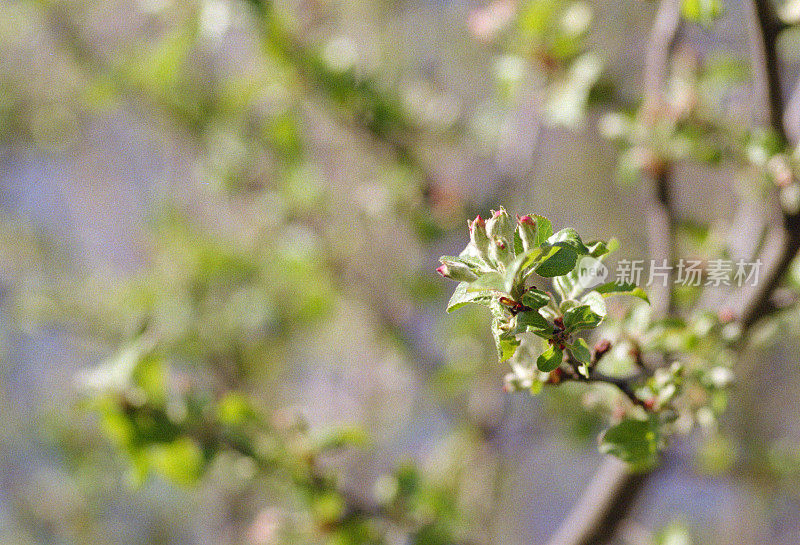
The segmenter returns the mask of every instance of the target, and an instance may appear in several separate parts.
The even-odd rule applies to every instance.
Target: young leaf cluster
[[[584,367],[590,364],[591,355],[585,342],[578,334],[599,327],[607,313],[605,298],[614,294],[629,294],[647,300],[643,290],[635,286],[610,282],[588,289],[590,281],[594,279],[585,268],[586,264],[601,265],[602,258],[616,247],[616,242],[595,241],[585,244],[574,229],[567,228],[554,232],[550,221],[542,216],[525,215],[515,220],[502,208],[485,221],[479,216],[469,223],[470,242],[458,257],[442,256],[438,273],[459,283],[447,307],[448,313],[471,303],[488,307],[493,314],[492,329],[500,362],[511,358],[519,346],[523,335],[529,333],[543,339],[544,350],[537,360],[539,371],[548,372],[555,370],[567,358],[578,362]],[[588,375],[586,367],[582,374]]]

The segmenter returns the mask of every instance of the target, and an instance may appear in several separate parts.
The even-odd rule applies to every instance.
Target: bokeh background
[[[503,205],[513,213],[543,213],[559,227],[573,226],[587,239],[616,237],[623,243],[618,258],[647,258],[645,180],[629,174],[631,158],[602,134],[609,111],[633,109],[641,99],[643,55],[656,4],[640,0],[580,2],[535,1],[482,3],[457,0],[339,1],[154,0],[0,1],[0,262],[2,341],[0,389],[0,542],[10,544],[270,544],[283,493],[260,482],[245,462],[223,458],[198,481],[180,485],[155,475],[139,483],[82,402],[85,371],[113,357],[141,335],[154,336],[186,379],[242,390],[265,412],[299,411],[315,430],[333,424],[360,423],[369,438],[365,446],[330,460],[355,492],[371,498],[386,471],[412,460],[467,513],[461,522],[478,543],[545,544],[600,462],[595,439],[602,422],[581,409],[577,393],[507,394],[483,310],[443,313],[452,285],[433,273],[440,255],[457,253],[467,241],[465,219]],[[797,327],[781,323],[777,346],[751,349],[720,433],[678,440],[642,493],[617,540],[621,543],[793,544],[800,541],[800,406],[797,402]],[[682,31],[676,70],[711,106],[741,124],[758,117],[748,70],[747,11],[733,0],[713,26],[689,25]],[[712,168],[687,162],[676,167],[677,205],[684,222],[709,245],[725,243],[720,226],[741,212],[739,202],[754,193],[747,172],[725,163]],[[795,73],[800,53],[794,30],[780,43],[787,74]]]

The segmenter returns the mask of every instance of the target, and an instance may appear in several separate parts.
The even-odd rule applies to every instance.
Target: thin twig
[[[564,368],[570,373],[562,377],[566,380],[571,380],[579,382],[596,383],[602,383],[611,385],[615,387],[627,397],[631,403],[644,407],[647,405],[636,395],[634,384],[641,380],[645,374],[637,374],[626,377],[616,377],[604,374],[592,365],[589,369],[588,376],[582,375],[578,370],[581,364],[575,359],[571,353],[567,352],[567,356],[566,360],[570,367]]]

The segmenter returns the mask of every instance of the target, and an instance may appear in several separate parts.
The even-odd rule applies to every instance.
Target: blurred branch
[[[625,463],[611,456],[606,456],[579,500],[556,533],[549,541],[549,545],[583,545],[603,543],[612,537],[623,517],[616,516],[617,509],[626,511],[628,506],[637,495],[646,478],[646,474],[633,475]]]
[[[800,249],[800,216],[794,214],[784,216],[784,240],[780,251],[768,270],[766,277],[744,302],[740,320],[743,330],[747,331],[761,319],[770,315],[781,308],[772,301],[772,296],[779,285],[783,277]]]
[[[770,127],[780,138],[784,142],[788,142],[783,120],[784,108],[781,88],[779,60],[777,52],[777,38],[783,27],[775,13],[770,0],[752,0],[750,4],[751,14],[749,21],[749,33],[752,65],[753,69],[755,90],[766,107]]]
[[[798,78],[787,102],[784,115],[785,128],[791,141],[797,141],[800,137],[800,78]]]
[[[249,458],[253,460],[262,472],[268,474],[283,473],[283,477],[310,495],[332,493],[339,495],[343,502],[343,509],[336,520],[330,522],[330,530],[353,521],[378,520],[393,524],[412,535],[416,531],[419,522],[409,510],[392,508],[369,499],[340,485],[337,480],[330,477],[323,464],[317,456],[309,454],[300,461],[301,465],[288,468],[282,467],[273,460],[265,457],[253,445],[253,438],[241,434],[231,433],[223,428],[215,429],[190,430],[189,434],[201,445],[217,444]],[[254,431],[270,434],[275,432],[262,423],[256,426]],[[452,542],[452,545],[477,545],[472,540],[459,539]]]
[[[680,6],[680,1],[672,0],[662,0],[654,21],[646,51],[644,71],[644,110],[652,111],[659,108],[662,101],[663,85],[667,79],[669,71],[669,60],[675,45],[681,25]]]
[[[780,139],[783,146],[790,146],[784,119],[785,110],[782,93],[780,61],[777,50],[777,40],[780,32],[784,27],[775,14],[772,4],[767,0],[754,0],[751,4],[750,31],[751,53],[754,74],[756,79],[754,84],[766,106],[770,128]],[[782,215],[783,221],[781,228],[783,241],[782,246],[771,264],[764,280],[749,296],[743,303],[740,322],[745,331],[751,328],[756,322],[777,310],[771,299],[774,292],[800,249],[800,212],[789,213],[784,211]]]
[[[624,465],[615,460],[606,460],[587,489],[573,512],[553,539],[551,545],[585,545],[602,542],[611,537],[647,479],[647,475],[631,475]],[[770,127],[786,147],[790,144],[783,120],[785,115],[780,78],[780,66],[776,44],[778,36],[783,27],[768,0],[753,0],[750,30],[753,70],[758,77],[756,86],[766,105]],[[661,86],[668,70],[668,62],[680,25],[680,2],[665,0],[661,5],[651,39],[645,71],[645,114],[657,113],[660,103]],[[784,243],[764,282],[746,299],[741,317],[742,328],[746,331],[757,321],[777,309],[771,302],[771,297],[800,248],[800,213],[783,213]],[[670,165],[662,165],[655,177],[655,199],[649,215],[649,240],[653,258],[672,260],[674,251],[674,232],[677,218],[670,190]],[[654,310],[659,316],[673,311],[670,282],[665,282],[665,289],[652,293]]]
[[[597,545],[605,542],[614,535],[619,525],[626,517],[634,501],[647,479],[647,474],[632,474],[627,465],[612,457],[605,457],[593,479],[551,540],[548,545]],[[681,27],[681,0],[661,0],[648,42],[644,68],[645,94],[642,112],[648,118],[657,114],[662,102],[663,85],[668,75],[670,59]],[[676,215],[670,188],[670,165],[661,165],[655,177],[655,190],[650,207],[648,231],[650,250],[654,258],[671,260]],[[670,282],[665,282],[665,289],[653,294],[654,310],[661,315],[672,310]]]
[[[102,75],[106,68],[104,60],[92,49],[70,17],[63,5],[45,0],[40,0],[36,2],[44,9],[44,15],[47,23],[57,40],[58,44],[65,48],[73,57],[87,72],[96,77]]]
[[[648,121],[658,117],[663,109],[663,86],[669,75],[670,61],[681,27],[681,2],[677,0],[664,0],[659,8],[647,48],[644,70],[645,92],[642,114]],[[664,261],[670,264],[674,261],[674,238],[678,221],[671,190],[671,165],[663,162],[656,165],[653,177],[654,191],[648,206],[648,244],[652,259]],[[655,315],[665,315],[673,311],[673,302],[670,278],[662,284],[651,286],[650,297]]]
[[[648,235],[648,243],[652,260],[673,264],[675,258],[675,234],[678,222],[678,218],[672,195],[671,178],[671,165],[665,164],[659,168],[654,180],[655,188],[648,207],[647,219]],[[672,270],[670,267],[667,279],[662,283],[652,283],[649,295],[653,311],[656,316],[662,316],[670,314],[674,311],[674,300],[672,292]]]

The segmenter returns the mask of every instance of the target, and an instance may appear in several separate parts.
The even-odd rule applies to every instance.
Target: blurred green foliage
[[[40,0],[4,3],[0,23],[0,141],[10,154],[25,150],[69,161],[104,121],[114,126],[136,120],[153,133],[146,138],[181,165],[159,188],[144,187],[149,215],[143,232],[131,234],[134,266],[109,271],[20,218],[4,220],[0,234],[6,330],[3,347],[38,334],[63,333],[80,368],[73,393],[57,392],[30,416],[15,403],[11,379],[1,401],[8,424],[0,454],[11,461],[30,437],[63,473],[41,475],[28,487],[9,485],[11,522],[0,529],[0,541],[12,543],[277,543],[466,545],[499,542],[510,504],[498,492],[517,476],[504,463],[502,374],[478,311],[439,319],[445,289],[432,278],[430,257],[464,239],[461,227],[467,216],[497,197],[498,188],[472,180],[483,196],[471,197],[472,170],[451,163],[451,155],[483,156],[496,145],[505,122],[529,107],[545,127],[578,128],[602,109],[600,132],[620,143],[619,179],[637,186],[667,162],[686,161],[714,168],[727,161],[746,171],[759,195],[777,184],[785,208],[798,207],[798,154],[769,131],[751,129],[731,104],[748,72],[740,59],[681,51],[673,60],[662,110],[632,108],[610,77],[593,25],[600,5],[560,0],[493,1],[465,16],[464,27],[487,62],[473,69],[495,92],[474,108],[436,82],[411,82],[393,73],[391,44],[372,52],[348,17],[363,6],[336,3],[205,0],[186,2],[151,0],[117,3]],[[670,431],[702,433],[695,463],[704,473],[721,473],[741,462],[735,442],[722,429],[735,332],[721,317],[705,313],[662,321],[636,306],[628,312],[607,312],[598,290],[571,307],[577,256],[601,256],[609,247],[552,227],[531,245],[547,249],[533,267],[542,278],[556,277],[560,313],[571,333],[599,326],[616,348],[596,364],[608,376],[624,376],[637,364],[631,350],[673,354],[683,365],[645,379],[633,395],[668,412]],[[526,323],[494,301],[494,344],[513,367],[506,384],[538,393],[559,427],[583,446],[610,420],[600,448],[645,469],[655,463],[665,430],[611,387],[544,389],[568,348],[554,347],[535,369],[539,351],[516,339],[522,329],[554,338],[528,309]],[[685,221],[678,243],[706,260],[727,255],[718,226]],[[518,274],[534,262],[480,273],[484,286],[535,308],[535,292],[522,295]],[[765,449],[769,476],[789,482],[798,475],[798,445],[779,440]],[[94,171],[97,184],[74,188],[78,204],[99,217],[106,173],[113,170],[106,157]],[[335,380],[332,395],[318,378],[349,373],[372,405],[361,412],[342,409],[350,392]],[[709,29],[724,12],[719,2],[683,2],[683,16]],[[416,421],[429,402],[447,423],[420,447]],[[656,544],[690,543],[690,531],[676,522],[655,535]],[[582,336],[567,350],[586,367],[593,354]],[[482,298],[462,285],[454,295],[454,305]],[[689,289],[675,297],[687,309],[701,294]],[[522,238],[508,240],[512,252],[491,259],[521,256]],[[379,4],[379,24],[397,5]],[[110,223],[126,226],[122,211],[112,210]],[[413,394],[410,384],[424,384],[424,394]]]

